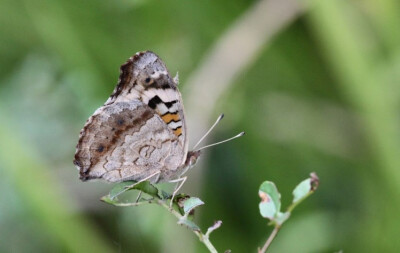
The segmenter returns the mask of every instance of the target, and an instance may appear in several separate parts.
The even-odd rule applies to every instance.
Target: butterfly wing
[[[151,108],[139,101],[134,101],[130,102],[122,102],[104,106],[100,108],[91,116],[83,129],[77,147],[74,164],[79,168],[81,179],[86,180],[100,178],[112,182],[131,180],[140,180],[158,171],[161,171],[161,177],[158,181],[162,180],[163,171],[169,168],[178,168],[181,163],[182,150],[177,137],[171,130],[165,127],[165,123]]]
[[[184,148],[184,156],[186,156],[188,149],[187,129],[186,125],[182,98],[174,79],[172,79],[166,66],[162,60],[154,53],[149,50],[144,52],[140,52],[131,57],[126,63],[121,66],[119,82],[112,94],[105,104],[109,104],[117,102],[127,102],[135,100],[139,100],[153,109],[163,120],[172,131],[179,137],[179,141]]]
[[[164,181],[180,176],[179,171],[185,163],[187,151],[186,127],[181,96],[165,65],[158,56],[148,51],[138,53],[132,57],[122,66],[119,82],[114,91],[103,107],[99,108],[89,119],[82,130],[78,144],[74,162],[80,171],[81,180],[100,178],[113,182],[129,180],[140,180],[160,170],[160,176],[152,181]]]

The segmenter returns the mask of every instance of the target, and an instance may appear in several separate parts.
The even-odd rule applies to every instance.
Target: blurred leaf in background
[[[332,252],[340,249],[353,252],[396,252],[398,248],[400,175],[399,134],[400,2],[393,0],[374,1],[370,0],[296,1],[285,0],[290,6],[301,5],[297,18],[280,28],[276,36],[264,42],[262,34],[253,41],[246,41],[246,33],[234,43],[249,43],[241,51],[263,42],[252,60],[243,66],[213,107],[215,115],[223,111],[226,117],[212,137],[219,140],[245,130],[247,135],[239,140],[208,150],[204,155],[205,165],[193,169],[202,173],[201,188],[196,190],[187,183],[182,191],[200,197],[207,205],[197,213],[196,222],[205,227],[218,218],[225,224],[213,236],[213,243],[219,250],[230,249],[234,252],[252,252],[264,241],[267,226],[259,220],[258,198],[254,193],[265,179],[276,182],[283,196],[290,195],[293,186],[310,171],[315,171],[324,183],[313,197],[299,207],[272,246],[271,252]],[[99,182],[81,183],[72,161],[79,132],[85,121],[110,95],[117,81],[119,66],[138,50],[153,50],[165,61],[171,73],[179,72],[181,86],[185,88],[184,99],[190,95],[191,87],[184,87],[193,72],[201,67],[208,54],[227,32],[235,29],[245,13],[251,20],[252,8],[263,2],[275,2],[279,0],[245,1],[168,1],[138,0],[100,1],[0,0],[0,190],[0,252],[82,251],[161,252],[205,252],[205,248],[183,228],[176,226],[174,219],[156,208],[146,207],[119,209],[105,205],[98,200],[113,186]],[[221,56],[236,61],[238,51]],[[283,16],[290,8],[276,9],[277,16]],[[197,181],[194,170],[188,173],[189,180]],[[187,113],[187,117],[195,123],[198,115]],[[207,95],[203,95],[204,105],[208,102]],[[246,27],[249,33],[256,27]],[[283,207],[290,201],[283,199]],[[190,131],[189,135],[202,135]],[[209,115],[208,122],[215,116]]]

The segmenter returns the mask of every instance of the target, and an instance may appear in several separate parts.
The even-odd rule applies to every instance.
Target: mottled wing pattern
[[[100,178],[112,182],[131,180],[140,180],[159,171],[159,175],[150,181],[155,182],[167,181],[180,176],[182,170],[186,168],[187,147],[186,130],[182,100],[179,92],[174,81],[170,76],[165,65],[158,56],[148,51],[139,53],[130,58],[121,68],[120,81],[103,107],[99,108],[88,120],[81,133],[76,152],[74,162],[80,171],[81,179],[86,180]]]
[[[107,101],[105,105],[117,102],[124,102],[136,100],[140,100],[156,111],[156,112],[163,120],[179,139],[179,141],[184,148],[185,155],[188,151],[187,130],[185,122],[183,103],[180,93],[174,80],[170,75],[165,65],[157,55],[149,51],[140,52],[131,57],[126,63],[121,66],[120,81]]]
[[[181,164],[181,156],[182,150],[175,135],[167,128],[159,116],[150,108],[146,105],[138,101],[124,102],[108,105],[100,108],[95,113],[88,121],[81,133],[75,157],[75,163],[80,169],[81,180],[101,178],[111,182],[115,182],[129,180],[140,180],[157,171],[162,171],[173,167],[178,168]],[[161,178],[154,177],[152,181],[157,181],[162,180],[163,173],[161,173]]]

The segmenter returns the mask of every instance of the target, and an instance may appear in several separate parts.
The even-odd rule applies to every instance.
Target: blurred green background
[[[245,54],[247,46],[259,45],[251,60],[236,71],[206,120],[208,126],[221,111],[227,116],[213,134],[209,142],[229,137],[243,130],[248,134],[241,139],[207,150],[203,156],[203,163],[188,173],[189,181],[184,188],[184,192],[201,198],[207,204],[197,210],[196,220],[204,229],[218,219],[223,221],[222,227],[211,235],[211,240],[219,251],[253,252],[264,243],[271,230],[258,211],[258,187],[264,179],[274,181],[282,194],[283,207],[291,201],[291,192],[295,185],[315,170],[321,179],[319,190],[296,209],[290,220],[285,224],[272,245],[270,252],[398,252],[400,248],[400,140],[399,136],[400,88],[400,2],[393,0],[329,0],[304,2],[288,1],[287,7],[277,10],[282,17],[287,12],[295,12],[293,20],[279,27],[272,38],[265,38],[262,30],[255,27],[244,27],[249,31],[255,31],[257,41],[229,41],[234,45],[239,42]],[[227,31],[235,30],[243,17],[251,18],[258,1],[232,0],[206,1],[106,0],[102,1],[52,0],[0,0],[0,252],[206,252],[205,248],[190,231],[177,225],[173,216],[156,206],[129,208],[116,208],[100,202],[99,198],[108,193],[112,185],[101,182],[81,183],[72,161],[79,132],[86,120],[110,95],[118,79],[120,65],[137,51],[152,50],[162,58],[173,74],[179,71],[183,99],[193,96],[188,80],[209,58],[218,43],[223,45]],[[186,115],[192,125],[200,119],[190,105]],[[239,62],[244,59],[236,56],[240,51],[229,51],[223,57]],[[227,73],[224,66],[219,66],[216,72]],[[202,135],[192,131],[188,135]],[[275,11],[270,4],[269,12]]]

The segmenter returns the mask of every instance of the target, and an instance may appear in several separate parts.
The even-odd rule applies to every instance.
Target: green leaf
[[[264,181],[261,185],[259,189],[259,195],[261,199],[261,203],[259,205],[261,215],[264,217],[272,219],[280,210],[281,206],[280,198],[280,194],[277,189],[277,188],[274,183],[269,181]]]
[[[110,192],[109,196],[111,200],[112,200],[121,194],[132,189],[139,190],[149,195],[154,197],[159,198],[158,193],[158,189],[149,182],[147,181],[137,183],[134,181],[127,181],[119,183],[118,184],[114,186]]]
[[[190,198],[190,196],[186,194],[182,193],[180,193],[176,195],[173,200],[173,205],[174,210],[178,211],[181,215],[185,215],[184,209],[183,209],[185,201]],[[167,198],[171,199],[172,195],[171,195]]]
[[[271,200],[267,201],[261,201],[259,205],[260,213],[264,218],[269,218],[267,219],[273,220],[276,214],[277,214],[277,210],[275,205],[273,201]]]
[[[278,212],[274,220],[276,224],[278,224],[280,227],[290,216],[290,212],[286,212],[282,213],[283,212]]]
[[[183,209],[185,213],[186,214],[190,213],[192,210],[198,206],[203,205],[204,203],[203,201],[196,197],[190,197],[189,199],[185,200],[184,204]]]
[[[179,223],[177,224],[184,225],[190,229],[191,230],[200,232],[201,231],[198,225],[191,221],[185,218],[186,219],[181,219],[177,222]]]
[[[110,198],[110,195],[105,195],[107,196],[103,196],[100,200],[106,203],[113,205],[117,203],[118,202]]]
[[[139,190],[153,197],[158,198],[159,198],[158,193],[158,188],[157,188],[148,181],[143,181],[145,182],[142,182],[133,186],[131,189],[134,189]]]
[[[309,195],[309,193],[311,193],[312,186],[311,183],[311,179],[309,178],[303,181],[299,184],[296,187],[293,191],[293,197],[294,195],[293,202],[294,203],[296,203],[300,201]]]
[[[133,181],[127,181],[119,183],[112,188],[109,194],[109,198],[112,200],[113,199],[119,195],[129,190],[128,186],[134,185],[137,182]]]
[[[168,193],[163,190],[162,189],[160,194],[161,196],[162,201],[163,200],[168,199],[172,197],[172,195]]]
[[[316,173],[314,172],[310,174],[310,178],[307,179],[298,184],[293,191],[293,195],[294,197],[292,203],[296,205],[297,204],[307,197],[317,189],[319,185],[319,179]]]

